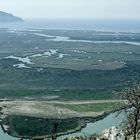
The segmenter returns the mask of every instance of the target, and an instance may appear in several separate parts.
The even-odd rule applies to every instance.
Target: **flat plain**
[[[94,119],[94,121],[102,118],[106,116],[105,114],[113,111],[122,107],[122,103],[120,91],[135,80],[140,80],[139,72],[140,70],[140,33],[95,31],[81,30],[52,30],[28,29],[20,30],[0,29],[0,106],[1,112],[0,119],[3,120],[3,125],[8,127],[9,134],[16,137],[45,137],[49,135],[55,121],[56,122],[60,122],[59,126],[65,126],[59,130],[62,133],[69,131],[72,132],[79,130],[84,126],[87,118]],[[41,128],[38,135],[35,131]],[[46,128],[46,122],[50,124]],[[28,133],[32,129],[32,134]]]
[[[0,32],[0,97],[13,98],[20,98],[20,97],[28,99],[46,99],[69,100],[84,100],[115,99],[119,96],[113,91],[119,90],[127,85],[133,78],[138,78],[140,67],[140,33],[112,32],[104,32],[80,30],[17,30],[1,29]]]

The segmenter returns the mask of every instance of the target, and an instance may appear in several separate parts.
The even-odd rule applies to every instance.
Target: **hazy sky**
[[[55,18],[64,19],[114,19],[136,19],[140,20],[140,0],[0,0],[0,10],[3,11],[12,13],[25,19],[31,19],[29,18],[35,19],[39,18],[44,19],[57,19]]]

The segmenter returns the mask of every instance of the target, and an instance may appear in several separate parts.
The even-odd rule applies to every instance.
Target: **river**
[[[80,136],[86,136],[84,135],[88,136],[93,135],[93,134],[102,132],[104,130],[113,126],[119,126],[124,119],[126,115],[124,114],[126,113],[122,113],[118,115],[118,112],[114,112],[116,113],[113,113],[109,115],[102,120],[100,120],[95,122],[87,123],[87,126],[78,132],[71,134],[65,135],[67,136],[62,136],[59,138],[57,139],[60,140],[63,138],[67,137]]]
[[[116,112],[114,113],[113,113],[109,115],[102,120],[101,120],[94,122],[87,123],[86,127],[81,130],[78,132],[72,133],[74,134],[70,134],[63,136],[59,137],[58,140],[61,140],[66,137],[81,136],[85,136],[83,135],[89,136],[93,134],[102,132],[105,129],[109,128],[113,126],[119,126],[125,117],[126,116],[125,113],[122,113],[117,116],[118,113]],[[10,136],[7,134],[3,133],[2,129],[0,129],[0,138],[3,140],[17,140],[17,138],[14,138]]]
[[[0,139],[3,140],[16,140],[18,139],[10,136],[6,133],[5,134],[1,128],[0,129]]]

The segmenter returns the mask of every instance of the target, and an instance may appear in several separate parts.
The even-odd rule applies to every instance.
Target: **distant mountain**
[[[9,13],[4,12],[0,11],[0,22],[22,22],[23,20],[23,19],[15,16]]]

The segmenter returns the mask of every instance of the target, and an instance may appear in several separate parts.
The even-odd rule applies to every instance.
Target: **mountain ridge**
[[[0,23],[3,22],[1,23],[6,22],[23,22],[23,19],[19,17],[13,15],[13,14],[1,11],[0,12]]]

